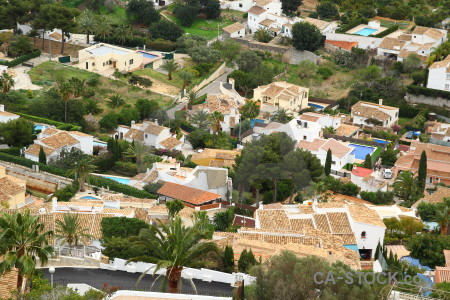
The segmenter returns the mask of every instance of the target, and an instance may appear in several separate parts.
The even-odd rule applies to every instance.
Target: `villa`
[[[176,150],[180,150],[183,143],[183,141],[179,140],[170,132],[170,128],[162,126],[158,124],[157,120],[153,121],[145,121],[142,123],[135,123],[135,121],[131,121],[131,126],[119,125],[114,136],[118,139],[123,139],[131,142],[135,141],[140,142],[148,146],[158,148],[156,149]]]
[[[430,135],[429,143],[445,146],[450,146],[450,124],[446,123],[436,122],[429,122],[427,128],[426,133]]]
[[[245,28],[246,27],[239,22],[237,22],[223,28],[222,30],[223,34],[222,32],[224,38],[242,38],[244,37],[246,33]]]
[[[429,67],[427,86],[428,88],[445,91],[450,91],[450,54],[444,60],[435,62]]]
[[[254,89],[254,96],[253,100],[257,101],[261,101],[261,110],[266,111],[273,112],[281,108],[285,109],[291,112],[297,112],[308,107],[308,102],[309,88],[302,87],[297,85],[291,84],[284,81],[277,81],[263,86],[259,86]]]
[[[13,120],[17,119],[21,116],[5,111],[5,106],[2,104],[0,104],[0,123],[6,123]]]
[[[363,126],[373,126],[377,125],[385,127],[390,127],[397,124],[399,115],[399,108],[395,107],[387,106],[382,104],[382,99],[380,99],[378,104],[373,103],[369,102],[360,101],[353,105],[351,109],[351,117],[353,117],[353,124]]]
[[[221,201],[221,195],[217,194],[181,185],[169,182],[167,182],[156,192],[159,196],[159,201],[169,201],[177,199],[183,201],[186,206],[193,208],[215,203]]]
[[[383,27],[382,28],[380,21],[376,20],[371,20],[373,21],[369,21],[367,25],[363,24],[361,24],[353,28],[346,32],[348,34],[354,34],[364,36],[374,36],[384,31],[389,28]]]
[[[385,180],[378,179],[374,170],[361,167],[354,166],[351,173],[351,182],[355,184],[362,189],[361,191],[373,192],[382,191],[387,191],[388,184]]]
[[[294,24],[303,20],[297,17],[290,18],[282,14],[281,1],[275,0],[259,0],[255,1],[255,5],[248,10],[248,20],[247,18],[249,33],[254,34],[258,29],[262,28],[268,30],[275,36],[281,34],[288,37],[292,36],[291,30],[293,24]]]
[[[0,187],[1,185],[0,194],[0,208],[4,207],[12,209],[15,208],[19,208],[25,205],[26,201],[25,199],[26,185],[26,181],[12,176],[6,175],[6,168],[0,165]]]
[[[63,149],[68,150],[72,148],[76,148],[80,150],[85,154],[92,155],[93,151],[93,136],[77,131],[66,131],[57,129],[53,127],[49,127],[38,134],[38,138],[34,140],[34,144],[28,147],[25,151],[25,158],[38,162],[39,160],[39,153],[42,146],[43,149],[48,163],[52,159],[57,159]]]

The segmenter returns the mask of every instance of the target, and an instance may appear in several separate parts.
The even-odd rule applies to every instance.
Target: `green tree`
[[[77,25],[80,32],[85,34],[87,35],[87,39],[86,43],[89,44],[90,39],[90,35],[92,35],[95,31],[97,24],[95,17],[92,11],[86,9],[78,16],[77,21]]]
[[[336,134],[336,130],[335,128],[331,126],[326,126],[328,127],[323,128],[323,133],[328,134]]]
[[[422,62],[419,56],[415,53],[412,53],[407,56],[407,58],[402,62],[403,66],[403,71],[407,73],[411,73],[420,69],[422,65]]]
[[[47,158],[43,147],[41,146],[40,145],[39,158],[39,163],[46,164],[47,164]]]
[[[371,154],[367,154],[364,161],[362,166],[365,168],[370,169],[372,169],[372,159],[370,155]]]
[[[172,12],[179,21],[182,26],[187,27],[191,27],[198,13],[198,3],[193,3],[194,5],[177,4]]]
[[[302,0],[282,0],[282,10],[284,14],[289,15],[295,15],[298,9],[298,7],[302,5]]]
[[[337,5],[330,1],[324,1],[319,3],[316,7],[316,11],[319,19],[335,19],[339,18],[339,13]]]
[[[220,3],[218,0],[208,0],[206,3],[205,8],[205,12],[208,19],[216,19],[220,16],[221,12]]]
[[[142,165],[143,163],[143,159],[146,154],[150,152],[147,146],[143,143],[134,141],[127,149],[124,153],[125,157],[134,158],[136,161],[137,171],[139,172],[143,171]]]
[[[394,165],[397,160],[397,156],[399,152],[399,150],[397,150],[392,147],[388,147],[383,153],[382,151],[380,158],[381,156],[382,165],[387,166],[394,166]]]
[[[238,261],[238,269],[240,272],[247,273],[250,269],[252,267],[257,264],[257,262],[251,249],[248,252],[245,248],[242,252]]]
[[[10,146],[17,147],[24,147],[29,145],[33,143],[34,137],[34,127],[33,123],[23,118],[20,118],[15,120],[11,120],[6,123],[0,123],[0,140],[2,139],[4,144],[5,143]]]
[[[124,105],[125,104],[125,100],[118,94],[113,94],[115,95],[110,96],[107,105],[111,108],[117,108]]]
[[[406,247],[410,252],[410,255],[414,258],[419,259],[421,264],[433,268],[437,266],[445,266],[445,258],[443,252],[444,249],[450,249],[450,236],[439,235],[429,234],[418,234],[420,235],[415,235],[407,242]]]
[[[450,208],[447,206],[445,206],[442,210],[438,210],[436,213],[437,217],[437,223],[439,224],[440,230],[442,235],[446,236],[447,234],[449,224],[450,220]]]
[[[66,7],[61,3],[55,3],[48,6],[42,9],[48,9],[48,16],[49,28],[57,28],[61,30],[63,37],[61,47],[61,54],[65,53],[64,52],[65,38],[70,32],[74,32],[76,30],[77,24],[74,19],[81,13],[78,9],[75,9]]]
[[[241,117],[244,119],[252,119],[256,118],[259,114],[260,110],[260,107],[256,101],[247,100],[240,110],[241,114]]]
[[[217,50],[221,52],[222,56],[226,61],[230,62],[234,60],[239,54],[241,50],[241,45],[233,40],[234,39],[227,39],[223,41],[218,41],[214,42],[212,46]]]
[[[418,187],[417,179],[412,172],[406,171],[402,171],[397,177],[394,183],[393,184],[394,191],[396,195],[408,202],[410,202],[417,197]]]
[[[48,241],[53,235],[53,231],[46,231],[43,223],[40,222],[38,216],[31,216],[29,210],[23,213],[16,212],[11,214],[4,213],[0,218],[0,254],[2,257],[0,264],[0,274],[2,275],[10,271],[14,268],[18,269],[17,291],[23,291],[23,284],[24,278],[31,278],[35,273],[37,258],[39,258],[41,265],[45,265],[53,252],[53,247],[49,245]]]
[[[99,15],[101,16],[97,16],[96,23],[94,30],[94,33],[101,38],[104,39],[112,33],[112,27],[110,22],[108,18],[107,19],[105,15]]]
[[[121,43],[122,46],[129,38],[129,37],[133,35],[133,29],[129,26],[124,24],[117,26],[114,32],[115,33],[114,36],[116,37],[117,41]]]
[[[321,33],[319,29],[314,25],[307,22],[300,22],[294,24],[292,30],[292,43],[295,49],[300,50],[316,51],[323,43],[323,38]]]
[[[194,62],[198,64],[205,63],[215,63],[221,59],[221,52],[211,47],[207,47],[199,46],[188,49],[188,53],[191,57]]]
[[[127,5],[126,12],[127,17],[136,23],[144,24],[149,25],[154,22],[157,22],[160,18],[160,14],[156,10],[152,1],[142,0],[130,0]]]
[[[222,211],[216,213],[213,218],[213,222],[216,231],[229,231],[232,227],[234,219],[234,208],[229,208],[228,210]]]
[[[234,253],[233,248],[230,246],[226,245],[224,251],[222,262],[223,267],[223,271],[229,273],[233,273],[235,268]]]
[[[261,69],[262,65],[262,59],[258,56],[256,52],[251,50],[249,51],[243,51],[239,56],[236,61],[236,63],[239,69],[240,70],[248,73],[257,70]]]
[[[176,199],[169,201],[166,202],[166,206],[170,218],[175,218],[181,210],[185,207],[184,203],[180,200]]]
[[[12,76],[5,72],[0,76],[0,88],[2,92],[2,93],[6,94],[14,87],[15,83],[15,82]]]
[[[90,174],[96,170],[96,166],[92,164],[92,159],[86,158],[76,162],[68,172],[67,172],[69,176],[75,176],[75,178],[79,183],[81,192],[85,192],[85,186],[86,182],[90,180]]]
[[[140,119],[143,120],[149,118],[150,115],[159,109],[159,105],[157,101],[155,100],[142,99],[138,99],[135,105],[135,109],[138,111]]]
[[[217,135],[221,130],[221,122],[225,121],[224,120],[224,116],[221,112],[217,111],[215,111],[210,114],[209,114],[208,118],[211,124],[210,125],[212,131],[214,135]]]
[[[109,239],[113,237],[128,238],[132,236],[137,236],[142,229],[146,229],[150,228],[150,225],[144,221],[136,218],[118,217],[109,217],[107,218],[103,218],[101,222],[101,230],[103,239]]]
[[[425,151],[422,151],[419,163],[418,175],[417,179],[418,191],[421,193],[423,193],[425,189],[426,185],[427,169],[427,156]]]
[[[289,122],[293,118],[292,114],[287,111],[287,110],[283,108],[279,108],[277,111],[273,112],[270,118],[270,119],[272,122],[276,122],[283,123],[284,124]]]
[[[17,35],[19,36],[16,36],[11,40],[9,48],[9,52],[11,56],[21,56],[28,53],[32,52],[34,50],[34,46],[27,36],[21,35]]]
[[[197,94],[194,90],[190,90],[186,96],[186,97],[188,101],[188,110],[192,110],[193,105],[195,100],[198,98]]]
[[[94,238],[88,233],[89,229],[84,227],[82,222],[77,213],[65,213],[62,220],[58,218],[55,222],[56,227],[55,230],[55,234],[56,238],[60,240],[60,244],[63,245],[66,243],[70,246],[68,247],[76,246],[85,238],[84,244],[86,244],[88,240]]]
[[[176,61],[172,60],[167,60],[162,64],[161,68],[166,71],[168,72],[168,80],[172,80],[172,76],[173,72],[174,72],[180,68],[179,64]]]
[[[332,156],[332,150],[330,149],[328,149],[326,158],[324,170],[325,174],[325,176],[329,176],[331,174]]]
[[[200,109],[193,113],[189,116],[189,120],[192,124],[198,128],[203,130],[207,130],[211,124],[211,122],[209,118],[209,114],[206,110],[202,110]]]
[[[167,40],[173,41],[174,42],[183,35],[184,31],[175,23],[171,21],[164,19],[162,19],[158,21],[151,24],[148,30],[152,38],[152,39],[156,39],[161,38]]]
[[[270,42],[273,38],[272,34],[269,30],[262,27],[261,27],[256,31],[255,32],[253,38],[259,42],[266,43]]]
[[[183,84],[182,89],[184,90],[188,84],[190,84],[194,76],[194,75],[191,71],[187,70],[182,70],[178,73],[178,77],[183,81]]]
[[[187,227],[183,226],[180,216],[176,216],[171,219],[167,225],[158,220],[158,226],[153,225],[148,229],[142,229],[137,238],[133,239],[136,244],[152,250],[152,254],[147,257],[144,257],[145,261],[151,261],[156,263],[156,267],[152,267],[141,275],[137,283],[152,269],[154,274],[163,268],[166,268],[166,278],[168,285],[168,292],[173,293],[178,293],[180,288],[179,283],[183,269],[186,267],[192,266],[204,259],[205,255],[218,252],[217,245],[213,242],[205,241],[204,239],[208,232],[200,229],[203,224],[195,223],[193,227]],[[142,261],[143,257],[135,257],[128,261]]]

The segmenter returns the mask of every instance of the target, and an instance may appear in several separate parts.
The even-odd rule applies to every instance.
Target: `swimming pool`
[[[349,144],[349,146],[354,148],[354,150],[350,153],[353,154],[354,154],[356,159],[364,160],[367,154],[372,154],[375,148],[374,147],[366,146],[355,144]]]
[[[316,108],[316,110],[320,110],[324,108],[325,107],[318,104],[312,103],[308,103],[308,106]]]
[[[107,143],[106,142],[98,141],[93,141],[93,146],[104,147],[106,148],[107,147]]]
[[[146,58],[153,59],[159,58],[159,56],[146,52],[142,51],[136,51],[141,54]]]
[[[380,144],[390,144],[390,141],[388,141],[380,139],[371,139],[371,140]]]
[[[130,180],[129,178],[125,178],[113,176],[103,175],[97,175],[99,176],[113,180],[122,184],[129,184]]]
[[[91,196],[84,196],[79,199],[88,200],[101,200],[99,198]]]
[[[255,126],[255,122],[258,123],[264,123],[264,120],[262,119],[252,119],[251,122],[251,127],[253,128]]]
[[[354,33],[355,34],[363,36],[368,36],[372,34],[377,31],[377,29],[373,29],[369,28],[365,27],[367,28],[364,28]]]
[[[35,132],[39,130],[40,131],[42,132],[44,128],[45,130],[48,126],[41,124],[35,124],[34,126],[34,130]]]

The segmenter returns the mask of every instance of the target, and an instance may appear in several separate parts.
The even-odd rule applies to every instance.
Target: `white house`
[[[77,131],[65,131],[56,129],[52,127],[50,127],[38,134],[38,138],[34,140],[34,144],[28,147],[25,151],[25,157],[31,160],[38,162],[40,149],[42,147],[46,155],[47,161],[58,157],[63,149],[68,150],[72,148],[76,148],[80,150],[85,154],[92,155],[93,151],[93,136]]]
[[[261,111],[267,111],[272,112],[278,110],[279,108],[283,108],[291,112],[297,112],[308,107],[309,88],[302,87],[297,85],[291,84],[284,81],[278,81],[263,86],[259,86],[254,89],[254,95],[253,100],[257,101],[261,101]]]
[[[135,123],[133,120],[131,123],[131,127],[123,125],[119,125],[117,129],[115,134],[116,138],[120,139],[124,139],[130,142],[136,141],[141,142],[146,145],[152,147],[159,149],[176,150],[180,150],[183,143],[183,141],[179,140],[170,132],[170,128],[158,125],[157,119],[153,122],[149,121],[145,121],[142,123]]]
[[[320,160],[322,165],[325,165],[326,158],[328,150],[331,149],[332,153],[332,162],[331,169],[335,171],[339,171],[347,164],[354,163],[355,157],[353,153],[352,155],[353,148],[341,142],[334,139],[326,139],[316,138],[311,142],[304,140],[300,141],[297,145],[297,147],[309,151],[313,154]]]
[[[354,166],[353,171],[352,169],[350,180],[356,185],[361,188],[361,191],[371,192],[375,192],[379,190],[382,191],[387,191],[387,181],[377,178],[373,170],[361,167]]]
[[[229,1],[225,0],[221,0],[220,3],[221,9],[224,10],[235,10],[243,12],[247,12],[253,5],[254,1],[252,0],[231,0]]]
[[[224,38],[241,38],[245,37],[245,32],[246,34],[245,28],[246,27],[239,22],[237,22],[223,28],[223,34]]]
[[[223,114],[223,121],[220,122],[221,131],[229,133],[234,136],[234,129],[236,124],[240,122],[240,115],[237,103],[233,97],[223,94],[209,94],[206,99],[204,103],[194,106],[193,108],[189,113],[191,115],[201,110],[211,113],[217,111]]]
[[[382,99],[380,99],[378,104],[373,103],[369,102],[360,101],[353,105],[351,109],[351,116],[353,119],[353,124],[355,125],[374,126],[374,122],[379,124],[384,127],[390,127],[397,124],[399,115],[399,108],[395,107],[387,106],[382,104]]]
[[[427,88],[435,89],[440,90],[446,91],[450,91],[450,55],[448,55],[443,61],[434,62],[429,68],[427,86]]]
[[[450,146],[450,124],[446,123],[434,122],[428,125],[426,132],[425,133],[430,134],[430,138],[429,143],[437,144],[446,146]]]
[[[2,104],[0,104],[0,123],[5,123],[19,118],[21,116],[5,111],[5,106]]]
[[[263,28],[269,30],[274,35],[282,34],[284,36],[291,36],[290,29],[292,29],[292,24],[302,21],[302,19],[297,17],[288,17],[282,14],[281,2],[277,1],[272,1],[270,2],[262,0],[255,3],[255,5],[248,10],[248,25],[249,33],[252,34],[256,32],[259,28]]]

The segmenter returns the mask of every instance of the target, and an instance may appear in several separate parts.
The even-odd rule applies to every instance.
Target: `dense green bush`
[[[138,172],[136,164],[132,162],[130,162],[116,161],[113,169],[118,173],[125,176],[135,176]]]
[[[0,64],[5,65],[9,67],[14,67],[24,62],[37,57],[41,55],[41,51],[39,50],[35,50],[34,52],[26,54],[15,59],[11,61],[1,60],[0,59]]]
[[[395,26],[392,26],[385,30],[375,35],[374,36],[374,37],[379,38],[381,38],[387,36],[387,35],[396,31],[400,28],[399,27],[398,25],[393,25]]]
[[[57,197],[58,202],[59,201],[66,202],[70,200],[71,198],[75,196],[79,189],[79,185],[77,181],[72,182],[74,183],[68,185],[65,187],[54,192],[53,196]]]
[[[146,43],[146,47],[149,49],[157,51],[170,52],[174,51],[177,47],[175,42],[174,44],[174,42],[162,39],[156,39],[154,40],[149,41]]]
[[[122,46],[131,47],[141,47],[147,43],[148,39],[148,38],[144,37],[134,36],[127,36],[126,40],[122,43],[119,39],[119,38],[113,35],[104,38],[102,37],[97,35],[93,37],[96,42],[101,42],[110,44],[114,44]]]
[[[127,238],[131,236],[136,236],[139,234],[140,230],[145,228],[148,229],[150,225],[144,221],[136,218],[118,217],[111,217],[109,218],[103,218],[101,222],[101,226],[102,238],[105,239],[114,237],[118,237]]]
[[[384,192],[382,191],[372,192],[368,192],[362,191],[360,194],[362,199],[370,202],[376,204],[389,204],[393,203],[394,193],[393,191],[388,191]]]
[[[4,149],[0,149],[0,152],[6,153],[11,155],[20,156],[20,152],[21,148],[19,147],[9,147],[11,148]]]
[[[428,96],[429,97],[438,97],[450,100],[450,92],[446,91],[439,90],[413,85],[408,85],[407,88],[407,92],[411,94]]]
[[[72,124],[60,122],[48,119],[35,116],[29,115],[22,113],[17,113],[16,111],[16,115],[17,114],[24,118],[34,122],[47,124],[50,125],[54,126],[59,129],[62,130],[73,131],[77,131],[81,130],[81,127]]]

